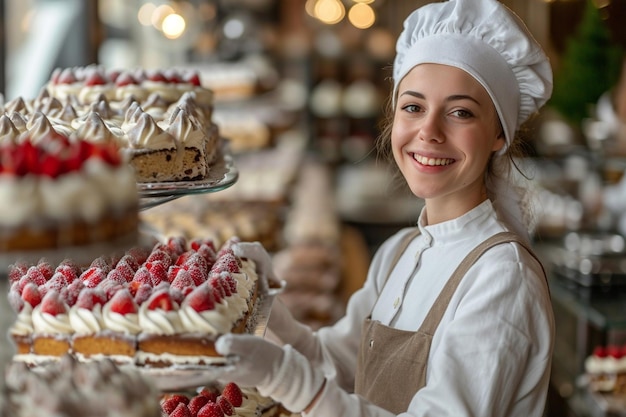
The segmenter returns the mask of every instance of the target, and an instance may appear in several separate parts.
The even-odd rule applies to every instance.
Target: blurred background
[[[215,91],[215,121],[229,142],[241,175],[236,185],[220,193],[189,196],[141,212],[143,220],[162,234],[210,237],[222,242],[235,234],[245,240],[259,240],[274,254],[279,274],[289,282],[288,291],[281,295],[298,317],[315,327],[333,323],[342,314],[348,296],[363,283],[371,257],[381,242],[398,229],[415,224],[422,205],[395,179],[393,169],[377,157],[374,147],[388,93],[396,40],[405,17],[415,8],[430,1],[386,0],[191,0],[187,1],[99,0],[0,0],[0,89],[6,101],[19,97],[37,97],[55,69],[96,64],[110,69],[187,67],[199,70],[203,85]],[[549,55],[555,72],[554,97],[523,131],[528,157],[518,162],[532,181],[536,197],[534,243],[549,270],[558,331],[550,398],[546,416],[593,416],[626,415],[624,400],[594,394],[579,387],[585,360],[597,345],[626,344],[626,178],[626,73],[623,66],[626,43],[626,0],[502,0],[522,18]]]

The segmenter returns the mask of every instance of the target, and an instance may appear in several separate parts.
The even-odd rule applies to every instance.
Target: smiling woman
[[[519,19],[498,0],[451,0],[432,3],[414,11],[406,20],[397,45],[393,71],[394,87],[388,121],[379,145],[392,157],[413,193],[425,201],[417,225],[401,230],[382,244],[374,256],[364,286],[349,298],[346,315],[333,326],[314,331],[296,322],[279,302],[273,305],[267,331],[284,344],[282,348],[259,338],[231,335],[217,341],[216,348],[221,354],[238,354],[241,360],[228,378],[256,385],[261,393],[280,401],[292,411],[305,411],[307,416],[424,416],[542,417],[549,381],[554,335],[552,308],[544,270],[532,250],[523,207],[524,191],[512,182],[514,167],[511,157],[518,128],[551,97],[552,73],[547,57]]]

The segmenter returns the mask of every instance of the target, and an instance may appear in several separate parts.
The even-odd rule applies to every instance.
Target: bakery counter
[[[545,241],[535,244],[535,249],[542,259],[548,274],[556,327],[556,333],[550,390],[546,417],[570,416],[575,417],[610,417],[626,415],[626,401],[617,401],[613,398],[590,393],[583,384],[584,366],[585,359],[591,354],[596,346],[621,345],[626,344],[626,286],[618,285],[581,285],[579,280],[573,279],[567,275],[555,260],[561,248],[560,242]]]

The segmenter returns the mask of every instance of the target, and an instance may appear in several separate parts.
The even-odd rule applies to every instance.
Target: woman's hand
[[[310,406],[322,388],[325,380],[323,374],[318,370],[314,369],[306,358],[289,345],[280,347],[257,336],[229,334],[219,338],[216,343],[216,351],[223,356],[232,356],[236,357],[233,369],[221,375],[220,380],[224,382],[234,382],[242,386],[254,386],[258,389],[260,394],[272,398],[281,403],[292,412],[300,412]]]

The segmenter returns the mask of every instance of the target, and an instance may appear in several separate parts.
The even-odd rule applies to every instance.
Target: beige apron
[[[375,404],[396,414],[406,411],[411,400],[417,391],[425,386],[427,365],[432,338],[455,290],[468,269],[490,248],[501,243],[516,242],[526,248],[541,265],[531,249],[513,233],[503,232],[495,235],[478,245],[459,265],[445,285],[417,332],[395,329],[368,318],[364,321],[355,377],[355,392]],[[408,245],[419,232],[419,228],[417,233],[409,233],[401,243],[395,259],[392,263],[387,277]]]

